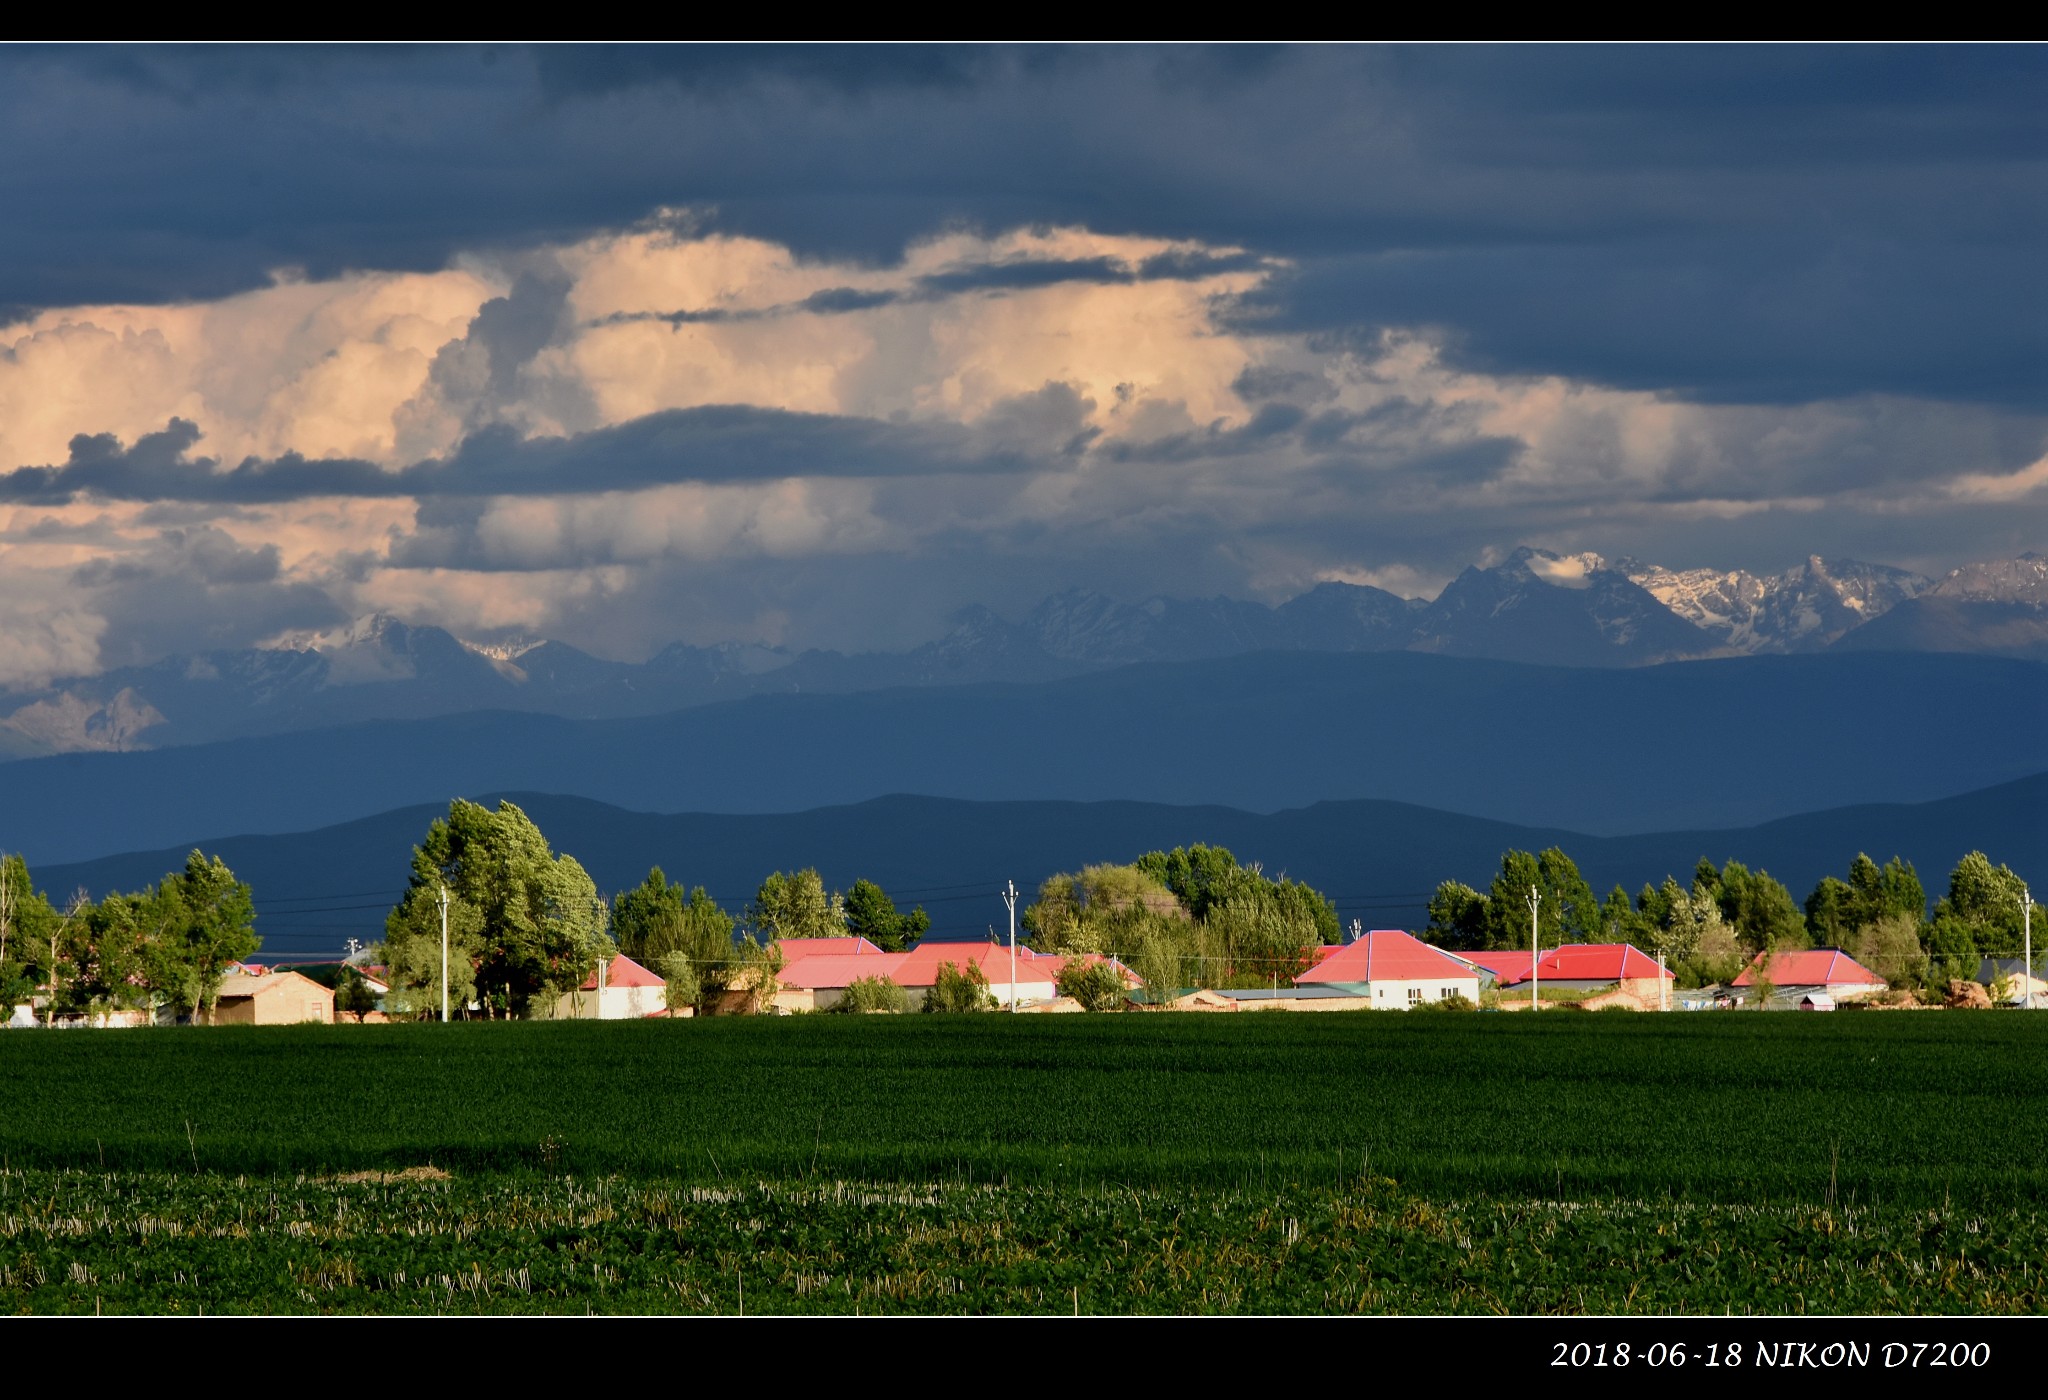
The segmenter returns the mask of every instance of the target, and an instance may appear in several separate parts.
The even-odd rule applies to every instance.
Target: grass
[[[1391,1177],[1413,1191],[1569,1199],[1681,1199],[1701,1202],[2012,1206],[2048,1199],[2048,1169],[2033,1128],[2048,1097],[2048,1016],[1285,1016],[741,1019],[683,1022],[187,1029],[0,1036],[0,1162],[17,1167],[269,1173],[438,1165],[464,1172],[525,1169],[715,1181],[732,1178],[1226,1186],[1335,1185],[1362,1175]]]
[[[0,1312],[988,1312],[1959,1313],[2040,1311],[2048,1224],[2038,1212],[1427,1199],[1384,1179],[1272,1189],[859,1184],[828,1180],[725,1183],[511,1174],[432,1181],[13,1171],[0,1172]]]
[[[795,1312],[2029,1312],[2048,1306],[2048,1174],[2033,1131],[2048,1093],[2048,1016],[1328,1016],[919,1017],[190,1030],[0,1035],[0,1312],[737,1312]]]

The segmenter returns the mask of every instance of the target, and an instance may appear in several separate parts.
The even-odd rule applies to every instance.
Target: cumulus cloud
[[[1995,536],[1978,501],[2030,502],[2048,427],[2024,408],[1866,393],[1789,403],[1726,403],[1587,377],[1480,367],[1456,332],[1427,325],[1295,329],[1273,310],[1297,264],[1232,245],[1062,226],[940,232],[876,262],[823,257],[674,212],[568,242],[467,256],[442,271],[288,279],[213,302],[52,308],[0,335],[0,401],[29,407],[0,431],[0,504],[17,508],[0,541],[0,584],[37,603],[0,622],[0,684],[306,632],[378,609],[472,633],[550,633],[613,655],[641,655],[671,640],[767,640],[849,648],[916,643],[971,601],[1020,613],[1057,587],[1284,597],[1330,578],[1428,592],[1484,551],[1519,544],[1774,569],[1817,549],[1918,566]],[[2038,512],[1996,518],[2017,541]]]

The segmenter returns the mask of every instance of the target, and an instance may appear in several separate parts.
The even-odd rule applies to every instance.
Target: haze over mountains
[[[1669,875],[1687,882],[1699,857],[1769,870],[1801,898],[1825,874],[1841,875],[1856,852],[1905,857],[1934,890],[1964,852],[1980,848],[2001,862],[2038,849],[2048,833],[2048,775],[1932,803],[1859,807],[1811,813],[1747,829],[1663,832],[1602,838],[1379,801],[1330,802],[1263,815],[1218,806],[1171,806],[1126,801],[982,803],[901,795],[793,814],[740,816],[633,812],[583,798],[509,793],[557,847],[579,858],[603,891],[629,887],[657,864],[673,879],[704,886],[729,909],[742,909],[767,871],[814,866],[833,889],[863,878],[878,880],[903,906],[924,905],[937,938],[980,938],[1004,916],[994,892],[1006,878],[1032,892],[1051,873],[1195,842],[1226,845],[1240,858],[1311,883],[1334,898],[1342,917],[1374,927],[1422,927],[1428,891],[1441,879],[1459,879],[1484,889],[1505,849],[1565,848],[1601,895],[1618,882],[1632,893]],[[445,805],[422,804],[303,834],[212,838],[201,843],[253,884],[267,956],[338,953],[347,937],[373,942],[405,883],[412,847]],[[180,865],[186,850],[175,846],[36,871],[51,893],[140,888]]]
[[[1205,661],[1147,663],[1034,684],[994,683],[835,694],[764,695],[653,716],[579,720],[495,710],[125,753],[81,753],[19,761],[1,768],[0,846],[44,863],[173,844],[199,835],[305,830],[406,805],[495,790],[575,794],[640,811],[790,812],[904,792],[978,800],[1133,800],[1271,811],[1334,799],[1380,798],[1514,822],[1603,833],[1741,825],[1852,803],[1930,800],[2048,770],[2048,664],[1985,657],[1847,652],[1735,658],[1618,670],[1549,667],[1417,653],[1264,652]]]
[[[1018,623],[979,606],[962,612],[946,635],[904,653],[793,652],[763,645],[669,646],[640,664],[602,660],[560,641],[483,646],[383,615],[289,646],[182,655],[0,697],[0,758],[157,748],[387,719],[416,719],[491,709],[590,719],[650,715],[754,695],[868,691],[895,687],[1054,680],[1137,663],[1197,661],[1263,651],[1350,653],[1404,650],[1572,667],[1640,667],[1681,659],[1841,650],[1943,651],[2048,659],[2048,559],[2035,555],[1968,566],[1937,582],[1881,565],[1814,559],[1777,575],[1688,570],[1523,548],[1492,568],[1469,567],[1430,602],[1348,583],[1328,582],[1273,608],[1250,600],[1153,598],[1133,605],[1080,589],[1050,596]]]

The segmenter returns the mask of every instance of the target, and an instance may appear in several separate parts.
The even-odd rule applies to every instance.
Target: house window
[[[1410,986],[1407,991],[1408,1002],[1411,1006],[1420,1004],[1424,1000],[1422,988]]]
[[[1439,987],[1438,999],[1448,999],[1456,994],[1456,989],[1448,987]]]

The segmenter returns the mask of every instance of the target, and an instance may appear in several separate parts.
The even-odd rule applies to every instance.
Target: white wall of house
[[[1357,988],[1369,998],[1374,1009],[1407,1009],[1413,1005],[1447,999],[1453,995],[1461,995],[1476,1004],[1479,997],[1479,979],[1475,976],[1449,975],[1407,980],[1381,979],[1365,984],[1337,984]]]

